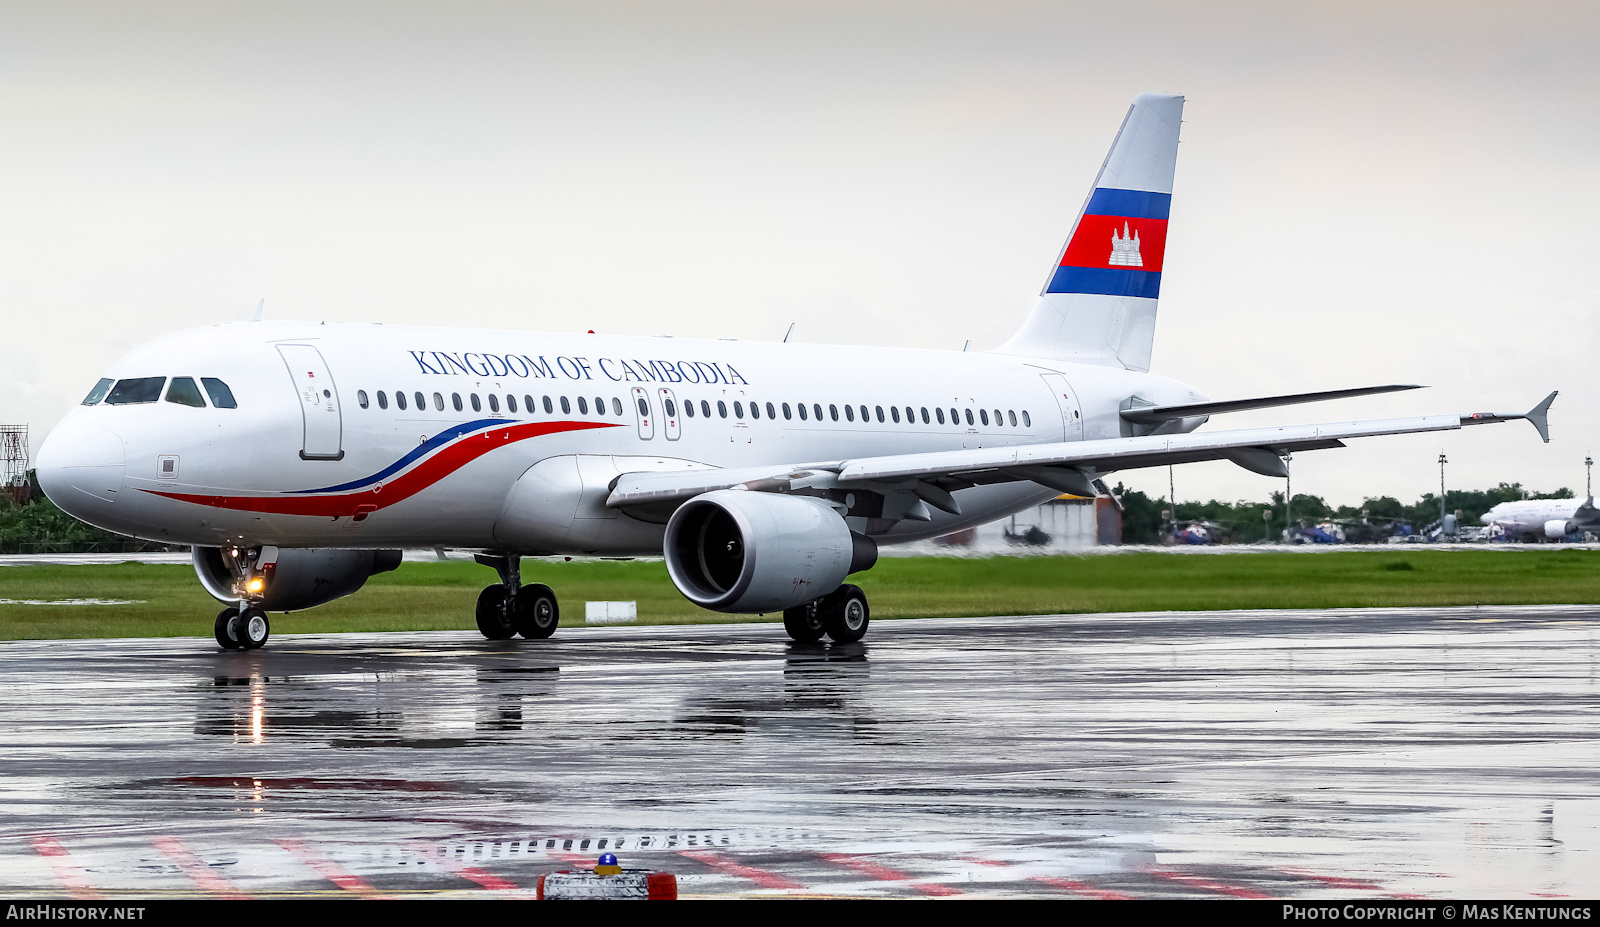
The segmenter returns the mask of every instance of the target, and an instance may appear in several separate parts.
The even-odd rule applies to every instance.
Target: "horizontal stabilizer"
[[[1177,405],[1136,407],[1121,411],[1121,418],[1138,424],[1158,424],[1166,421],[1192,417],[1346,398],[1423,388],[1416,384],[1396,384],[1348,389],[1294,394],[1238,400],[1196,403]]]

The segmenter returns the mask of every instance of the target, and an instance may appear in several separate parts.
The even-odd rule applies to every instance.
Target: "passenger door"
[[[299,397],[303,421],[303,444],[299,457],[308,460],[341,460],[344,455],[342,448],[342,417],[336,385],[320,352],[312,345],[277,345]]]
[[[1063,440],[1070,441],[1081,440],[1083,436],[1083,424],[1079,402],[1065,377],[1059,374],[1045,374],[1041,377],[1049,387],[1056,402],[1063,424]]]

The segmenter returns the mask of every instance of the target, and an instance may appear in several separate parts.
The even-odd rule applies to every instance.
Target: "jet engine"
[[[205,590],[222,602],[237,603],[242,597],[264,611],[290,611],[311,608],[358,591],[370,576],[398,568],[403,554],[398,550],[317,549],[281,549],[266,547],[255,550],[194,546],[192,552],[194,567]]]
[[[667,523],[663,552],[671,579],[686,598],[705,608],[725,612],[747,613],[777,611],[810,602],[837,589],[848,574],[872,567],[878,555],[875,541],[850,531],[841,515],[825,501],[811,497],[742,490],[719,490],[697,496],[680,506]]]
[[[1555,519],[1545,522],[1544,527],[1544,532],[1546,537],[1553,540],[1559,540],[1564,538],[1570,533],[1571,525],[1566,519]]]

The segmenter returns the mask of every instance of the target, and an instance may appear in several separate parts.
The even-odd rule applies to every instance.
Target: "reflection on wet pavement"
[[[198,639],[1,643],[0,890],[65,896],[529,894],[538,875],[616,851],[626,864],[677,871],[684,894],[948,895],[1122,897],[1585,896],[1600,885],[1600,656],[1596,608],[1524,608],[1104,615],[879,622],[861,645],[791,644],[777,624],[567,629],[548,642],[485,642],[463,633],[278,636],[264,651],[224,653]]]

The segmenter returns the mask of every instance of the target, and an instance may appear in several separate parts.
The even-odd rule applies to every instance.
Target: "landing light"
[[[248,591],[253,593],[260,592],[264,586],[263,581],[259,578],[255,578],[250,580],[247,586]]]

